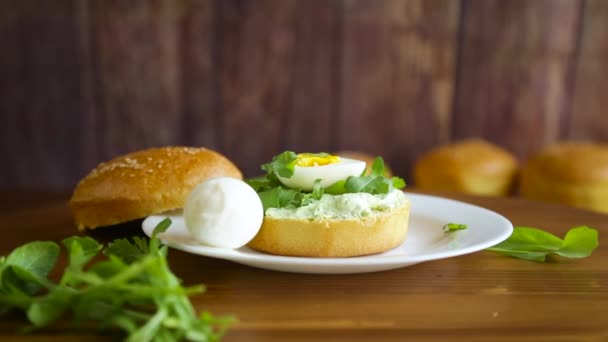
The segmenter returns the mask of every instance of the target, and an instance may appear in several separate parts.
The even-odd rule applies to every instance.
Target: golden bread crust
[[[506,150],[480,139],[469,139],[436,148],[423,155],[416,163],[414,170],[414,180],[416,188],[423,190],[446,191],[462,192],[471,194],[496,196],[507,195],[510,191],[517,172],[518,164],[516,158]]]
[[[410,202],[407,201],[406,205],[381,214],[371,216],[360,219],[338,220],[325,220],[281,219],[266,217],[260,230],[256,236],[247,246],[268,253],[279,255],[313,257],[348,257],[372,254],[383,252],[398,246],[405,240],[408,228],[410,208]]]
[[[545,148],[529,160],[523,169],[521,174],[520,191],[523,197],[531,199],[554,202],[605,212],[608,212],[608,144],[604,144],[585,142],[569,142],[550,145]]]
[[[225,176],[242,179],[242,174],[234,164],[217,152],[204,148],[182,147],[164,147],[142,150],[121,156],[100,164],[78,183],[69,202],[77,225],[79,229],[100,227],[121,223],[169,210],[181,208],[193,187],[211,177]]]

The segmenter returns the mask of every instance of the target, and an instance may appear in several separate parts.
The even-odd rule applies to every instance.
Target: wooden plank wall
[[[100,161],[130,151],[151,146],[178,144],[206,146],[227,154],[249,175],[256,175],[259,164],[285,148],[301,151],[360,150],[383,155],[397,172],[408,177],[415,159],[430,147],[465,137],[480,136],[509,148],[522,160],[544,144],[563,139],[608,139],[608,32],[608,2],[601,0],[242,0],[62,0],[42,2],[33,0],[5,0],[0,3],[0,147],[5,166],[0,170],[0,188],[36,188],[71,189],[77,180]]]

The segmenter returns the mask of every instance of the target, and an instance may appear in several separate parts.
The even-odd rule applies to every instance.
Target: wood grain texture
[[[604,341],[608,335],[605,318],[608,313],[608,246],[602,243],[590,258],[576,260],[561,260],[551,263],[534,263],[483,252],[424,263],[400,269],[374,273],[343,275],[323,275],[295,274],[261,270],[221,260],[197,256],[173,250],[168,254],[171,267],[186,284],[203,283],[207,284],[207,294],[193,299],[198,310],[209,310],[215,314],[236,314],[240,320],[227,335],[226,341],[301,341],[320,340],[359,341],[377,340],[400,341],[406,339],[419,341]],[[608,216],[562,206],[521,200],[440,194],[475,204],[500,212],[517,225],[537,226],[561,236],[571,227],[584,224],[597,228],[602,237],[608,227]],[[20,234],[6,234],[0,241],[0,255],[31,239],[60,239],[76,233],[64,202],[57,201],[40,208],[0,214],[0,224]],[[66,336],[66,322],[34,336],[15,336],[14,331],[24,321],[22,316],[12,315],[0,320],[0,339],[21,341],[56,340],[103,339],[100,335],[85,331]],[[91,232],[91,236],[102,241],[108,241],[114,238],[142,234],[137,223]]]
[[[332,151],[335,147],[337,131],[335,116],[335,112],[339,99],[340,54],[341,22],[341,6],[339,1],[313,0],[311,1],[297,1],[296,8],[293,63],[290,72],[293,76],[291,84],[290,97],[291,106],[287,111],[282,133],[283,137],[282,145],[287,149],[304,152]]]
[[[231,1],[219,1],[222,34],[221,51],[221,83],[222,91],[221,104],[223,115],[222,147],[226,154],[238,164],[246,175],[252,176],[260,173],[259,166],[281,150],[286,115],[291,107],[290,96],[293,84],[292,71],[294,56],[296,4],[294,0],[280,1]]]
[[[359,150],[384,156],[397,173],[407,178],[417,157],[432,147],[456,139],[479,135],[515,152],[523,160],[542,145],[565,138],[608,141],[608,118],[606,114],[608,10],[604,0],[327,0],[177,0],[60,0],[44,4],[31,0],[0,2],[0,148],[6,165],[0,171],[0,188],[38,188],[71,189],[78,179],[98,163],[122,153],[151,146],[183,144],[215,148],[232,159],[250,176],[259,173],[258,165],[282,150],[313,151]]]
[[[576,72],[576,85],[572,115],[570,123],[570,137],[574,139],[608,141],[608,114],[605,110],[608,106],[608,60],[608,2],[600,0],[587,0],[584,9],[582,33],[580,51]]]
[[[90,169],[96,163],[127,152],[147,147],[179,143],[180,128],[178,60],[177,47],[177,33],[178,9],[176,3],[169,0],[107,1],[89,0],[84,11],[88,16],[87,25],[90,54],[84,68],[91,69],[90,88],[92,104],[88,107],[82,129],[86,134],[87,165]]]
[[[73,134],[79,128],[80,96],[80,83],[78,69],[79,57],[75,5],[75,1],[64,0],[53,3],[41,4],[35,1],[3,1],[0,5],[0,39],[2,46],[0,57],[0,111],[2,118],[0,145],[4,165],[0,182],[1,187],[65,187],[70,180],[78,176],[78,160],[70,157],[79,154],[80,136]],[[61,37],[60,42],[55,37]]]
[[[519,157],[523,159],[544,144],[557,140],[565,135],[565,117],[570,110],[581,1],[564,0],[525,1],[467,0],[464,6],[462,41],[460,45],[459,74],[452,133],[455,138],[480,136],[495,142],[510,149]]]
[[[178,2],[178,41],[180,88],[181,135],[177,139],[184,144],[214,148],[218,148],[220,138],[218,134],[221,130],[217,97],[220,93],[218,87],[218,74],[215,69],[215,65],[218,61],[216,47],[219,39],[216,18],[217,4],[211,0],[184,0]]]
[[[385,157],[398,174],[407,175],[417,153],[422,150],[448,140],[453,87],[454,66],[459,10],[459,2],[438,0],[428,1],[372,1],[346,0],[344,4],[344,12],[341,107],[338,116],[339,144],[342,149],[361,150]]]

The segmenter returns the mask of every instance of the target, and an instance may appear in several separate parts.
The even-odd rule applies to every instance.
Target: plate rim
[[[288,256],[274,255],[255,250],[245,246],[240,248],[247,248],[256,254],[237,250],[198,245],[190,245],[163,239],[161,233],[159,237],[163,243],[173,248],[192,254],[237,262],[263,262],[283,266],[291,265],[304,266],[329,266],[333,267],[340,266],[344,267],[351,266],[370,266],[412,264],[464,255],[484,250],[501,242],[510,236],[513,230],[513,225],[506,217],[499,213],[481,206],[458,200],[437,196],[424,194],[406,193],[414,204],[415,198],[423,198],[427,200],[437,200],[474,209],[496,217],[501,223],[503,231],[492,238],[478,243],[454,249],[434,253],[410,256],[402,254],[390,255],[381,255],[375,254],[363,256],[335,258],[323,258]],[[147,221],[164,216],[163,214],[147,216],[142,222],[142,229],[146,236],[150,236],[145,227]],[[415,210],[415,203],[412,208],[412,214]],[[207,253],[200,253],[201,248]]]

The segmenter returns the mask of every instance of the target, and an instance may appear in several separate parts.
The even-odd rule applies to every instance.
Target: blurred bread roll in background
[[[520,187],[521,196],[530,199],[560,203],[594,210],[602,212],[608,212],[608,144],[585,142],[565,142],[547,146],[530,159],[522,169]]]
[[[518,167],[517,159],[506,150],[482,139],[469,139],[441,146],[428,151],[416,162],[414,170],[414,187],[421,190],[458,192],[478,195],[495,196],[502,196],[510,193]]]
[[[376,158],[376,156],[370,154],[365,152],[345,150],[346,151],[340,151],[332,154],[339,156],[363,161],[366,163],[366,174],[369,174],[371,171],[371,167],[373,163]],[[385,166],[384,172],[384,176],[389,178],[393,176],[392,170],[388,164],[386,160],[384,160]]]
[[[175,209],[182,208],[189,193],[195,186],[209,178],[222,176],[243,179],[240,170],[230,161],[222,155],[209,149],[188,147],[163,147],[143,150],[120,156],[97,166],[76,186],[69,203],[77,225],[80,230],[118,224]]]

